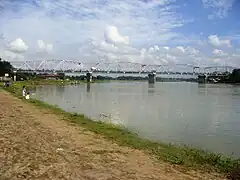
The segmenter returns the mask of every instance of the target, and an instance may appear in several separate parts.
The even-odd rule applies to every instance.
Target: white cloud
[[[178,46],[175,48],[179,50],[183,53],[185,53],[185,48],[182,46]]]
[[[39,49],[44,52],[50,53],[53,49],[53,45],[51,44],[46,44],[43,40],[39,40],[37,41],[38,47]]]
[[[104,41],[101,43],[100,44],[99,49],[103,51],[114,53],[115,53],[119,52],[119,48],[112,44],[109,44]]]
[[[240,53],[236,52],[238,53],[233,53],[233,55],[231,56],[236,57],[240,59]]]
[[[180,35],[173,30],[177,27],[184,26],[184,22],[175,11],[176,6],[172,0],[154,1],[145,2],[137,0],[127,1],[124,0],[120,2],[108,0],[104,1],[97,1],[81,0],[83,1],[73,0],[71,1],[65,0],[55,1],[47,0],[43,1],[37,1],[38,8],[30,3],[26,3],[21,7],[21,1],[3,1],[4,12],[1,14],[0,23],[5,25],[0,27],[0,31],[9,39],[19,36],[30,45],[29,51],[33,54],[36,49],[32,48],[37,40],[41,39],[54,45],[54,52],[59,58],[67,57],[70,55],[76,58],[80,58],[78,47],[88,46],[88,40],[91,39],[98,43],[105,41],[116,46],[131,45],[133,47],[144,45],[146,47],[155,44],[167,44],[168,41]],[[14,16],[21,16],[21,18],[13,18],[13,11],[15,6],[19,7],[19,11],[14,13]],[[83,52],[89,55],[89,50]],[[28,27],[31,23],[31,28]]]
[[[162,47],[167,50],[171,49],[167,46]]]
[[[104,34],[105,38],[105,41],[109,43],[114,45],[129,44],[129,37],[127,36],[121,36],[117,28],[118,27],[112,26],[107,26]]]
[[[218,49],[214,49],[212,52],[213,55],[218,56],[227,56],[228,54],[224,52],[223,51]]]
[[[17,38],[17,39],[11,42],[10,42],[8,46],[10,51],[18,53],[23,53],[27,51],[28,50],[28,46],[26,44],[21,38]]]
[[[149,6],[147,7],[152,7],[160,5],[164,5],[169,4],[171,0],[146,0],[146,1],[151,3],[147,5]]]
[[[22,61],[24,60],[24,56],[18,53],[15,53],[7,50],[3,50],[1,51],[0,49],[0,56],[3,60],[10,61]]]
[[[217,47],[224,46],[232,47],[231,46],[231,41],[227,39],[221,39],[216,35],[212,35],[208,36],[208,42],[213,45]]]
[[[220,18],[224,18],[228,16],[228,12],[232,9],[233,5],[236,0],[202,0],[203,4],[205,8],[210,8],[212,10],[212,14],[211,14],[208,16],[210,20],[211,19]]]
[[[197,49],[192,47],[187,47],[186,50],[189,55],[194,55],[194,56],[199,54],[201,52]]]
[[[172,55],[175,56],[179,57],[186,56],[187,55],[186,51],[186,47],[182,46],[175,46],[177,47],[172,47],[167,50],[166,48],[167,52],[166,50],[167,53]]]

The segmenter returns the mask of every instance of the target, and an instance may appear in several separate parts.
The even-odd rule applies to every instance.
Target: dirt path
[[[133,179],[150,180],[166,180],[211,179],[224,179],[215,174],[204,174],[200,172],[193,171],[185,172],[181,172],[178,167],[164,163],[156,162],[147,155],[140,151],[124,147],[121,147],[108,141],[101,137],[83,129],[83,128],[72,125],[62,120],[62,117],[52,114],[46,110],[39,109],[16,98],[5,92],[0,90],[0,180],[29,179],[48,179],[101,180],[128,180]]]

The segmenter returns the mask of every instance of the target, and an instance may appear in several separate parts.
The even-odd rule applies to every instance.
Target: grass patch
[[[126,129],[110,124],[105,123],[98,121],[93,121],[83,115],[74,113],[69,113],[55,106],[47,104],[38,100],[32,99],[27,101],[36,106],[41,108],[48,109],[51,113],[63,115],[65,120],[79,125],[95,133],[103,135],[107,139],[117,143],[122,146],[126,146],[145,151],[149,153],[158,159],[174,164],[183,165],[186,167],[195,168],[199,169],[212,171],[212,170],[223,173],[228,173],[240,165],[240,160],[229,157],[222,156],[222,155],[202,150],[188,147],[187,146],[181,147],[169,144],[160,143],[154,142],[144,139],[139,138],[135,133],[130,132]],[[4,89],[20,98],[21,98],[21,89],[23,84],[22,82],[18,82],[9,87],[5,88]],[[24,82],[24,85],[28,88],[33,86],[31,82]]]

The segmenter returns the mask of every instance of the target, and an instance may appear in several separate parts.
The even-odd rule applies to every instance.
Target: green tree
[[[240,83],[240,69],[235,69],[231,72],[233,73],[230,75],[231,82],[234,83]]]
[[[4,76],[6,74],[4,73],[9,73],[10,75],[11,71],[12,73],[13,67],[10,62],[4,61],[0,58],[0,76]]]

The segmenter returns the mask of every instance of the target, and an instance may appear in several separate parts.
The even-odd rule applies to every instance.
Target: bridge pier
[[[148,80],[149,84],[154,84],[156,81],[156,73],[154,72],[150,73],[148,75]]]
[[[86,79],[88,83],[91,82],[92,82],[92,72],[87,72],[86,75]]]
[[[205,75],[198,75],[198,83],[206,83],[207,81],[208,76],[204,74]]]

